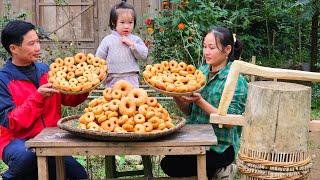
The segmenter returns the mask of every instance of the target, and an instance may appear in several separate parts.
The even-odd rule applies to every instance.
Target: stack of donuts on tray
[[[179,63],[174,60],[169,61],[163,61],[159,63],[152,65],[147,65],[144,72],[143,71],[143,76],[146,82],[150,85],[156,88],[167,92],[176,93],[181,93],[194,92],[200,89],[205,85],[206,81],[205,75],[201,71],[196,69],[193,65],[189,65],[184,62]]]
[[[54,62],[50,66],[49,77],[48,81],[52,83],[54,88],[59,90],[65,93],[70,93],[87,92],[96,86],[101,83],[101,82],[106,76],[107,66],[105,60],[98,57],[96,57],[92,54],[77,53],[74,57],[65,57],[64,59],[56,58]]]
[[[88,106],[85,110],[85,112],[79,119],[79,124],[77,127],[81,129],[87,129],[96,131],[109,132],[129,133],[133,132],[138,133],[154,133],[164,131],[174,127],[174,126],[167,110],[160,105],[155,97],[148,97],[146,90],[139,88],[135,88],[128,82],[124,80],[118,80],[112,88],[106,88],[103,92],[103,97],[100,97],[89,102]]]

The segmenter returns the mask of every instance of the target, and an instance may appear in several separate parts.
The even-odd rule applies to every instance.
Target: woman
[[[201,93],[195,93],[191,96],[186,96],[175,98],[178,106],[185,114],[190,115],[188,118],[188,123],[193,124],[209,124],[209,115],[212,113],[217,113],[217,109],[220,101],[225,82],[233,60],[239,58],[242,50],[242,45],[240,41],[235,39],[232,34],[227,28],[221,27],[216,27],[207,33],[203,42],[203,51],[206,64],[198,68],[206,75],[207,83]],[[217,125],[213,125],[214,130],[218,140],[218,144],[211,147],[206,155],[207,167],[207,175],[209,179],[233,179],[232,174],[232,163],[234,160],[239,147],[241,131],[241,127],[235,126],[220,128]],[[177,177],[196,176],[197,172],[197,163],[196,156],[165,156],[161,162],[161,167],[166,174],[173,177]],[[233,99],[228,110],[228,114],[242,114],[244,111],[247,92],[247,83],[243,76],[239,76],[238,82]]]

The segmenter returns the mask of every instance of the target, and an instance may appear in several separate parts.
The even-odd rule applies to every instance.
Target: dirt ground
[[[313,161],[313,165],[311,170],[311,174],[309,179],[312,180],[319,180],[320,178],[320,132],[310,132],[309,135],[309,142],[310,152],[312,156]]]

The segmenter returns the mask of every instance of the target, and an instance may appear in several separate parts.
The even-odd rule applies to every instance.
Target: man
[[[61,117],[61,105],[76,106],[85,100],[88,94],[74,95],[65,95],[52,88],[52,84],[47,82],[48,76],[48,66],[43,63],[37,62],[41,53],[39,39],[33,24],[22,21],[16,20],[8,23],[1,32],[1,42],[4,48],[10,53],[11,57],[7,59],[5,65],[0,71],[0,130],[1,134],[0,139],[0,156],[9,168],[2,176],[4,180],[9,179],[37,179],[37,163],[35,153],[25,147],[25,141],[39,134],[41,130],[47,127],[56,127],[57,122]],[[72,157],[65,157],[64,160],[67,179],[87,179],[88,177],[84,168]],[[49,158],[49,173],[50,179],[55,179],[55,163],[53,158]]]

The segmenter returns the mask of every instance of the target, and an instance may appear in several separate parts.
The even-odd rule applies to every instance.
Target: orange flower
[[[147,32],[149,35],[153,34],[154,31],[153,28],[149,27],[147,28]]]
[[[179,23],[178,26],[177,26],[179,30],[183,30],[185,28],[185,24],[183,23]]]
[[[162,27],[160,27],[159,29],[159,33],[160,31],[161,33],[164,32],[164,28]]]

